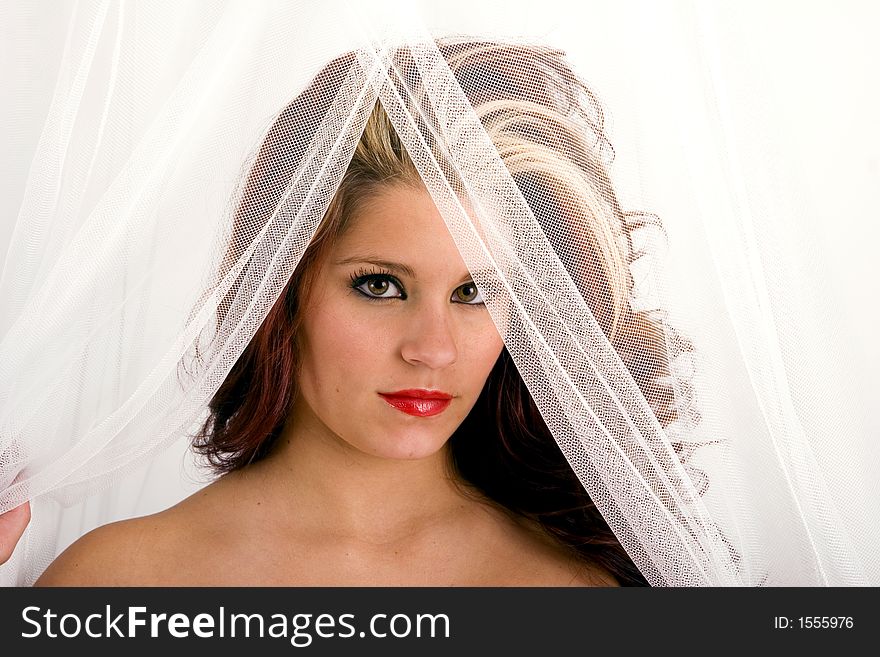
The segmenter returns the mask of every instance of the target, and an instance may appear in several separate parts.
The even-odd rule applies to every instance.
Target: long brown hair
[[[547,231],[564,264],[580,263],[570,271],[591,271],[590,280],[575,280],[595,317],[663,425],[678,419],[669,378],[669,355],[690,349],[689,343],[661,324],[661,315],[634,311],[628,302],[633,285],[629,264],[640,255],[633,250],[631,232],[657,217],[622,211],[605,167],[611,149],[603,131],[603,113],[595,94],[570,70],[563,53],[549,48],[488,42],[440,41],[440,50],[461,85],[527,202]],[[389,184],[421,185],[420,176],[381,106],[377,102],[341,182],[314,237],[283,292],[209,404],[209,415],[193,445],[219,473],[231,472],[267,456],[282,431],[295,398],[299,363],[296,345],[304,294],[328,247],[333,244],[363,201]],[[450,439],[451,467],[464,486],[514,514],[529,518],[587,563],[602,566],[626,586],[647,584],[593,503],[554,440],[505,348],[488,378],[476,405]],[[236,218],[252,222],[258,207],[272,208],[278,203],[297,164],[296,146],[290,146],[290,134],[311,135],[317,128],[315,107],[328,103],[354,59],[350,52],[329,64],[277,118],[265,138],[248,177]],[[234,239],[227,254],[229,263],[238,260],[241,248]],[[548,215],[546,209],[565,197],[564,212]],[[234,234],[246,229],[237,223]]]

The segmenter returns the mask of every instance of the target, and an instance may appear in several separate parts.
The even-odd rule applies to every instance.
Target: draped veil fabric
[[[7,1],[3,7],[4,88],[18,101],[3,117],[4,184],[0,292],[0,513],[31,500],[34,520],[0,578],[5,585],[30,585],[65,545],[95,525],[161,508],[201,483],[180,473],[187,435],[203,421],[206,406],[280,294],[328,207],[374,104],[383,106],[456,242],[514,362],[563,454],[638,568],[653,585],[843,585],[880,583],[878,421],[868,408],[879,392],[875,374],[880,352],[867,331],[876,324],[877,272],[869,260],[876,237],[878,158],[877,97],[861,91],[859,74],[869,75],[868,7],[848,6],[833,18],[803,7],[784,49],[775,46],[782,16],[747,5],[722,10],[697,3],[599,5],[557,2],[465,10],[465,3],[223,2],[93,2],[69,4],[52,17]],[[498,147],[510,125],[528,134],[529,116],[543,102],[570,109],[563,126],[535,138],[584,162],[580,185],[541,188]],[[250,172],[259,170],[258,150],[275,118],[332,61],[333,92],[298,105],[296,128],[283,136],[291,167],[260,174],[284,191],[239,210]],[[455,64],[475,41],[542,46],[552,62],[563,56],[584,85],[550,70],[547,89],[516,83],[533,63],[512,60],[505,79],[486,78],[478,65]],[[630,255],[611,277],[621,285],[604,291],[591,286],[597,264],[582,247],[604,230]],[[658,355],[653,369],[618,345],[628,317],[648,318],[651,331],[628,342]],[[499,84],[521,101],[522,115],[504,115],[480,100],[482,90]],[[807,45],[822,26],[844,47],[809,60]]]

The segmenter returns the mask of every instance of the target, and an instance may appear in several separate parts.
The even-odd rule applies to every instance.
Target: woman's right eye
[[[371,299],[406,298],[396,282],[388,276],[380,275],[361,277],[354,281],[352,287]]]

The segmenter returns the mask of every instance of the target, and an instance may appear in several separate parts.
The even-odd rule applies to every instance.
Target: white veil
[[[278,298],[336,190],[373,104],[381,102],[435,201],[542,416],[573,469],[637,567],[652,585],[844,585],[880,583],[879,424],[868,405],[877,398],[880,348],[868,335],[877,318],[876,223],[880,95],[862,84],[879,53],[866,28],[878,10],[855,4],[836,10],[799,6],[795,17],[776,7],[641,3],[495,3],[171,2],[95,2],[66,3],[57,14],[3,1],[4,87],[9,93],[2,125],[4,180],[0,291],[0,513],[30,499],[34,518],[12,559],[0,569],[0,583],[29,585],[67,544],[97,524],[161,509],[205,481],[189,466],[185,439],[204,419],[205,407]],[[507,81],[454,74],[447,59],[466,35],[558,49],[590,88],[547,144],[576,131],[582,141],[553,146],[592,164],[579,186],[526,194],[528,164],[501,154],[506,117],[484,128],[490,110],[475,101],[482,85],[513,85]],[[260,167],[258,149],[278,116],[327,64],[347,52],[334,69],[333,91],[303,104],[288,135],[290,167],[260,175],[283,178],[284,195],[239,209],[249,174]],[[650,315],[654,332],[630,342],[645,349],[662,344],[656,369],[642,370],[606,336],[626,327],[591,312],[590,294],[605,294],[609,307]],[[630,256],[623,269],[588,259],[579,241],[619,245]],[[601,265],[617,287],[597,292],[586,285]],[[566,106],[558,87],[522,91]],[[814,51],[817,35],[832,35],[834,48]]]

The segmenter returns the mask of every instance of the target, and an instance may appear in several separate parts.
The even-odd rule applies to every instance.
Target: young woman
[[[349,166],[317,232],[277,302],[211,402],[211,414],[194,444],[222,477],[165,512],[103,526],[78,540],[46,570],[37,585],[506,585],[595,586],[645,584],[644,579],[597,510],[553,438],[523,382],[448,229],[381,105],[375,104]],[[556,50],[487,42],[440,42],[439,46],[527,202],[575,189],[583,202],[556,215],[536,217],[560,243],[560,259],[592,262],[590,280],[575,280],[597,320],[663,424],[676,419],[663,380],[669,371],[661,336],[648,317],[629,308],[631,231],[637,222],[621,210],[598,152],[605,142],[589,144],[585,124],[601,137],[601,114],[593,97]],[[242,219],[276,206],[297,161],[296,135],[311,128],[306,109],[333,94],[353,54],[330,63],[276,120],[262,146],[243,193],[236,231],[245,230]],[[240,245],[230,242],[230,263],[240,256]]]

